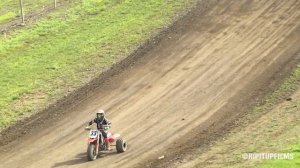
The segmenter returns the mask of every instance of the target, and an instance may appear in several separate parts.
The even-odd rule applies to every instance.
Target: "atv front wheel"
[[[117,139],[116,144],[116,149],[118,153],[121,153],[126,151],[127,147],[127,142],[125,140],[121,139]]]
[[[89,161],[93,161],[97,158],[96,147],[94,144],[89,144],[88,146],[87,153],[87,157]]]

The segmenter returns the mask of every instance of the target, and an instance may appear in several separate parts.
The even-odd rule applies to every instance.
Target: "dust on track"
[[[165,152],[172,152],[167,155],[166,161],[190,147],[197,146],[199,142],[212,140],[229,127],[226,123],[230,123],[244,110],[238,110],[249,99],[262,96],[268,91],[268,86],[272,86],[279,82],[281,78],[278,73],[286,74],[297,63],[300,40],[299,20],[300,12],[300,1],[237,1],[233,0],[215,1],[207,1],[203,0],[186,16],[181,19],[155,39],[149,41],[147,45],[115,67],[85,87],[49,109],[17,125],[22,127],[15,127],[3,132],[1,139],[0,167],[95,167],[100,165],[106,167],[122,167],[145,166],[156,167],[167,166],[168,162],[157,162],[153,160]],[[92,162],[87,162],[85,157],[86,143],[86,134],[82,129],[85,123],[94,116],[93,112],[100,107],[106,109],[114,125],[112,131],[121,133],[129,142],[129,150],[123,154],[112,153]],[[18,131],[27,131],[22,138],[7,144],[8,140]],[[198,142],[191,133],[201,135]],[[172,148],[173,144],[178,144],[179,148]],[[189,145],[182,139],[189,139]],[[267,89],[260,92],[259,88]],[[266,84],[271,81],[271,85]]]

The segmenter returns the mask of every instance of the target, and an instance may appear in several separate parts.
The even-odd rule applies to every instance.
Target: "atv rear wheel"
[[[116,149],[118,153],[121,153],[126,151],[127,147],[127,142],[125,140],[121,139],[117,139],[116,144]]]
[[[96,159],[97,158],[96,147],[94,144],[89,144],[88,146],[87,153],[87,157],[89,161],[92,161]]]

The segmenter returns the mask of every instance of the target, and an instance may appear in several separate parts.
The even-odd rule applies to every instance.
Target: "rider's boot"
[[[110,143],[108,138],[105,139],[106,149],[108,150],[112,150],[111,146],[110,148]]]

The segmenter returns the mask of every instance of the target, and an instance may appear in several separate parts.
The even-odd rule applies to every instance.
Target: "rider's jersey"
[[[91,124],[96,123],[97,124],[97,128],[100,129],[104,129],[102,128],[104,124],[105,125],[111,125],[111,123],[108,119],[104,117],[105,118],[101,121],[97,118],[96,118],[88,123],[90,124],[88,125],[93,125]]]

